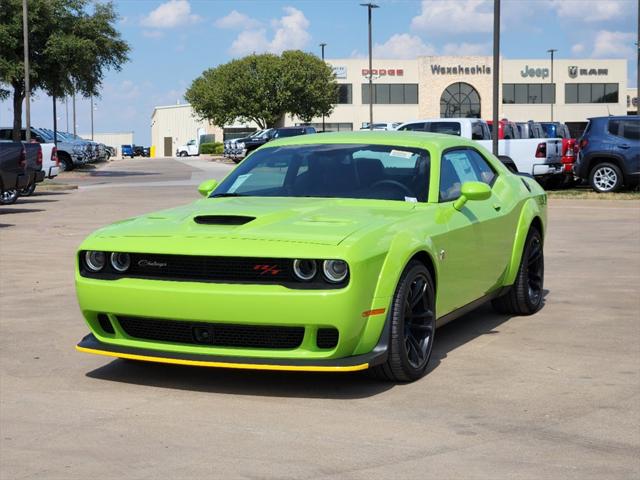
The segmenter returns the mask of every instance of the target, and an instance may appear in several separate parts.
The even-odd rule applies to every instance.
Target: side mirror
[[[458,211],[462,209],[468,200],[485,200],[491,197],[491,188],[486,183],[475,181],[469,181],[462,184],[460,197],[454,202],[453,206]]]
[[[215,179],[211,179],[203,182],[198,186],[198,191],[201,195],[205,197],[209,196],[218,185],[218,183]]]

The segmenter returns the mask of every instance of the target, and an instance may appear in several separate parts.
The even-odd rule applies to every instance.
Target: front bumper
[[[100,343],[107,345],[109,349],[126,348],[125,353],[152,350],[157,358],[172,358],[176,355],[193,355],[224,360],[228,363],[234,363],[236,358],[252,358],[253,364],[302,362],[311,365],[368,354],[374,350],[383,330],[390,301],[389,297],[373,297],[377,277],[367,276],[360,282],[352,282],[345,288],[330,290],[291,289],[278,285],[230,284],[154,280],[129,278],[106,280],[83,277],[78,273],[76,277],[76,286],[80,308],[90,330]],[[303,340],[295,347],[259,347],[185,343],[176,339],[161,341],[126,331],[121,322],[121,317],[147,318],[152,321],[187,322],[191,324],[228,325],[265,327],[304,328]],[[319,329],[332,328],[338,331],[338,342],[332,347],[319,347]],[[100,324],[99,317],[107,314],[116,332],[109,333]],[[378,313],[364,315],[372,310]]]
[[[162,363],[207,367],[239,369],[292,371],[345,372],[364,370],[384,362],[387,357],[387,336],[383,335],[381,341],[370,353],[338,359],[313,360],[252,358],[221,356],[191,353],[171,352],[160,352],[152,350],[115,345],[110,345],[99,341],[92,333],[83,338],[81,342],[77,344],[76,349],[81,352],[119,358]]]

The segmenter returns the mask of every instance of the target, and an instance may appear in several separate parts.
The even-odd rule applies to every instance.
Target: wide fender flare
[[[430,237],[421,238],[409,231],[400,231],[391,242],[385,259],[381,269],[375,293],[375,298],[386,297],[390,297],[394,294],[401,275],[411,258],[422,252],[426,253],[431,259],[436,277],[432,280],[437,284],[438,266],[434,256],[435,248]]]
[[[371,308],[381,308],[384,304],[385,314],[369,317],[359,343],[354,350],[354,354],[368,353],[377,344],[385,330],[385,325],[390,317],[391,302],[401,275],[411,258],[416,255],[423,252],[430,256],[436,277],[438,276],[437,264],[434,260],[433,252],[435,251],[431,238],[420,238],[411,232],[407,231],[400,231],[391,242],[386,256],[379,274],[374,297]],[[433,279],[435,283],[438,279]]]
[[[543,237],[546,230],[546,210],[533,198],[529,198],[523,205],[518,222],[510,261],[503,285],[506,286],[512,285],[515,281],[519,268],[525,244],[530,227],[535,218],[539,218],[542,223],[543,232],[540,233]]]

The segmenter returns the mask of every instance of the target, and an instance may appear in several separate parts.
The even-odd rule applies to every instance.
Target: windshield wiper
[[[226,192],[228,193],[220,193],[212,195],[208,198],[216,198],[231,197],[235,197],[248,196],[240,193],[232,193]]]

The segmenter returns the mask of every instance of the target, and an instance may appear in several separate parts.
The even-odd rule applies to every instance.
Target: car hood
[[[325,245],[337,245],[360,229],[381,226],[403,219],[412,213],[416,205],[408,202],[349,199],[239,197],[207,198],[185,206],[141,216],[113,224],[96,232],[96,237],[190,237],[276,241]]]

